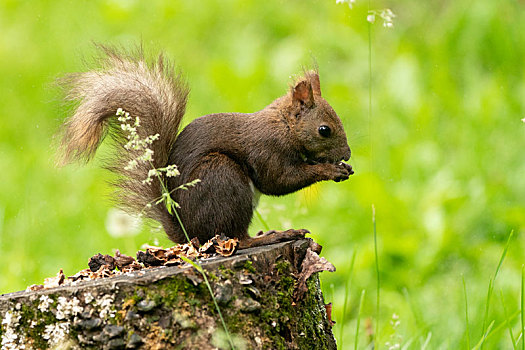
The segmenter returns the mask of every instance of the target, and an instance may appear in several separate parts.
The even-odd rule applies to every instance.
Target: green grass
[[[344,183],[323,183],[293,195],[277,198],[261,198],[259,209],[263,221],[254,218],[251,233],[264,229],[263,220],[271,229],[307,228],[324,248],[323,255],[337,267],[337,272],[322,274],[323,286],[334,285],[333,302],[336,336],[344,330],[344,348],[353,349],[358,312],[362,313],[359,348],[366,348],[370,340],[364,329],[378,327],[377,349],[384,349],[394,331],[389,322],[395,312],[401,323],[394,333],[402,337],[401,347],[439,349],[484,345],[484,349],[523,347],[522,266],[525,262],[525,160],[525,125],[521,120],[525,115],[525,11],[519,1],[371,1],[371,9],[389,7],[397,14],[393,29],[384,29],[379,20],[371,28],[371,53],[370,57],[366,2],[358,0],[352,10],[333,1],[263,2],[232,0],[218,1],[78,1],[68,0],[23,2],[8,0],[0,4],[0,166],[0,293],[20,290],[56,273],[60,267],[70,275],[85,267],[90,256],[119,248],[128,255],[145,243],[170,244],[161,232],[145,230],[133,238],[113,238],[106,233],[105,222],[111,204],[107,173],[97,167],[100,160],[86,166],[55,167],[53,137],[66,114],[52,85],[58,75],[83,69],[82,60],[94,53],[92,41],[128,45],[141,41],[152,53],[162,49],[183,69],[192,88],[186,122],[206,113],[230,111],[249,112],[258,110],[286,91],[291,76],[316,61],[319,66],[323,94],[343,120],[353,153],[351,163],[357,173]],[[376,292],[377,271],[380,279],[380,304],[368,297],[359,308],[361,291]],[[373,202],[377,212],[378,242],[375,246],[369,211]],[[505,306],[488,296],[487,282],[504,296]],[[466,344],[465,288],[468,292],[469,330],[472,344]],[[499,264],[510,231],[515,234],[506,251],[505,261]],[[369,86],[372,90],[372,114],[369,118]],[[381,269],[376,271],[375,248]],[[372,79],[369,75],[369,57],[372,61]],[[351,252],[357,252],[351,268]]]

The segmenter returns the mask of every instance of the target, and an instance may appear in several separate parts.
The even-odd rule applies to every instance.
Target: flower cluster
[[[173,164],[163,168],[153,168],[149,170],[148,175],[146,179],[142,181],[142,183],[151,184],[153,177],[159,176],[164,172],[167,177],[174,177],[180,175],[180,173],[176,165]]]
[[[124,145],[124,149],[137,151],[142,153],[138,157],[129,161],[124,170],[132,170],[141,162],[152,162],[154,152],[150,147],[152,143],[160,137],[160,134],[150,135],[143,139],[141,139],[137,132],[137,128],[140,127],[140,120],[137,116],[133,124],[130,123],[132,119],[128,112],[126,112],[121,108],[119,108],[116,114],[121,125],[122,130],[128,132],[127,138],[128,142]]]
[[[368,10],[367,20],[369,23],[374,24],[377,17],[381,18],[383,21],[383,26],[386,28],[393,28],[394,24],[393,25],[393,20],[396,16],[391,10],[387,8],[388,9],[376,10]],[[352,9],[354,4],[355,4],[355,0],[336,0],[336,4],[344,4],[344,3],[348,4],[349,8]]]
[[[142,181],[143,184],[151,184],[154,177],[159,177],[163,172],[168,177],[174,177],[180,175],[180,173],[176,165],[168,165],[167,167],[159,168],[153,168],[153,158],[154,152],[150,147],[154,141],[158,140],[160,136],[158,133],[154,135],[149,135],[142,139],[138,134],[137,130],[140,126],[140,117],[135,117],[134,123],[130,123],[133,119],[128,112],[124,111],[122,108],[118,108],[116,115],[123,131],[128,133],[127,137],[128,141],[124,146],[125,149],[139,152],[140,154],[137,158],[131,159],[125,167],[124,170],[133,170],[140,162],[148,162],[151,164],[151,168],[148,172],[147,178]]]
[[[336,0],[336,4],[342,4],[347,3],[350,9],[354,8],[353,7],[354,2],[355,4],[355,0]]]
[[[397,334],[397,330],[401,323],[399,319],[399,315],[395,314],[394,312],[391,319],[390,324],[392,328],[393,332],[390,336],[390,340],[385,343],[386,346],[388,350],[397,350],[401,348],[402,341],[403,339],[401,335]]]
[[[393,28],[393,19],[397,16],[389,9],[385,9],[381,10],[371,10],[368,12],[367,21],[371,23],[374,24],[377,16],[383,20],[383,26],[386,28]]]

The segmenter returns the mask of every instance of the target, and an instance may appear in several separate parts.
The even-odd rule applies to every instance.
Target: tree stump
[[[37,291],[23,291],[0,296],[0,316],[2,320],[0,331],[2,349],[90,348],[95,349],[229,349],[230,345],[207,286],[199,272],[192,267],[156,267],[108,278],[81,282],[77,284]],[[212,258],[201,262],[236,349],[337,349],[331,329],[331,321],[327,315],[317,272],[327,269],[307,261],[312,254],[312,242],[309,238],[261,247],[241,250],[231,257]]]

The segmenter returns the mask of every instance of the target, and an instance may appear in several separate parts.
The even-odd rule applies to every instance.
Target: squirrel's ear
[[[300,80],[294,87],[292,93],[292,97],[294,104],[299,103],[305,105],[306,107],[310,107],[314,105],[314,100],[312,88],[311,83],[307,80]]]
[[[309,77],[313,92],[314,95],[321,96],[320,80],[319,77],[318,73],[314,72],[310,72]]]

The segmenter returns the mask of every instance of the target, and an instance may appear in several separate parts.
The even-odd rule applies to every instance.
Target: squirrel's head
[[[292,119],[295,133],[302,146],[303,159],[309,162],[327,162],[334,163],[343,160],[349,160],[351,155],[350,149],[348,145],[346,135],[341,121],[331,106],[321,96],[320,82],[318,73],[313,71],[308,71],[303,78],[297,81],[291,89],[291,102],[292,106],[290,118]]]

